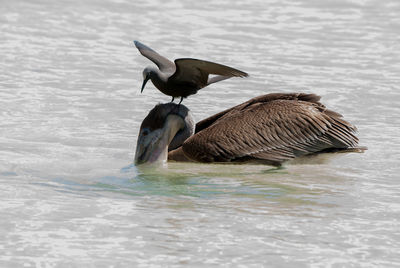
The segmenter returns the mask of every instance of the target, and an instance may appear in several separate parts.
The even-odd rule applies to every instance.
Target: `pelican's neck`
[[[180,116],[176,115],[169,115],[167,118],[165,125],[162,131],[163,133],[162,141],[160,143],[161,154],[159,159],[165,162],[167,161],[168,153],[168,148],[170,144],[179,130],[184,128],[185,124],[183,119]]]
[[[163,162],[167,160],[168,151],[175,149],[181,146],[185,140],[194,134],[194,121],[188,108],[182,104],[178,105],[173,103],[167,103],[165,104],[158,104],[153,108],[143,121],[141,126],[137,144],[137,148],[135,156],[135,163],[140,164],[144,163]]]

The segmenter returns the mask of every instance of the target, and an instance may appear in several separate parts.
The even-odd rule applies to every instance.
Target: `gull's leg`
[[[182,100],[183,102],[183,98],[182,96],[178,105],[181,104]]]
[[[171,102],[174,102],[174,98],[173,96]]]

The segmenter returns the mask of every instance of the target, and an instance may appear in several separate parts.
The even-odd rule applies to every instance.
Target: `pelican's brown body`
[[[341,115],[328,109],[319,102],[320,97],[313,94],[294,93],[290,94],[276,93],[257,97],[205,119],[196,124],[195,133],[171,148],[168,154],[168,160],[206,162],[236,162],[255,161],[267,164],[279,165],[286,161],[302,156],[335,151],[361,151],[365,149],[358,146],[358,139],[355,135],[356,129],[353,125],[344,120]],[[163,126],[166,115],[156,111],[157,105],[142,123],[141,128],[157,129]],[[171,110],[169,114],[180,114],[173,109],[167,108]],[[155,121],[154,114],[158,114]]]

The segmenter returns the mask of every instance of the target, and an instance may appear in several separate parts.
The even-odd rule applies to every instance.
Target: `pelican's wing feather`
[[[196,127],[196,134],[185,141],[182,147],[185,155],[193,160],[201,162],[223,162],[247,160],[251,159],[264,160],[270,163],[279,164],[284,161],[300,156],[332,148],[353,148],[357,146],[358,140],[355,134],[356,128],[342,119],[340,114],[327,110],[319,101],[320,97],[312,94],[293,93],[295,94],[270,94],[258,97],[199,122]]]

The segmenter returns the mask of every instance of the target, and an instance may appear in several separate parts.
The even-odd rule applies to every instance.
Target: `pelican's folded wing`
[[[353,148],[357,146],[358,140],[354,134],[356,130],[352,125],[342,119],[340,115],[328,110],[318,102],[318,96],[311,94],[279,94],[269,94],[251,100],[228,110],[213,121],[205,121],[204,123],[207,127],[199,131],[193,136],[186,140],[182,147],[186,156],[193,160],[201,162],[220,162],[239,161],[243,159],[251,159],[264,160],[268,162],[278,164],[299,156],[309,154],[331,148]]]

